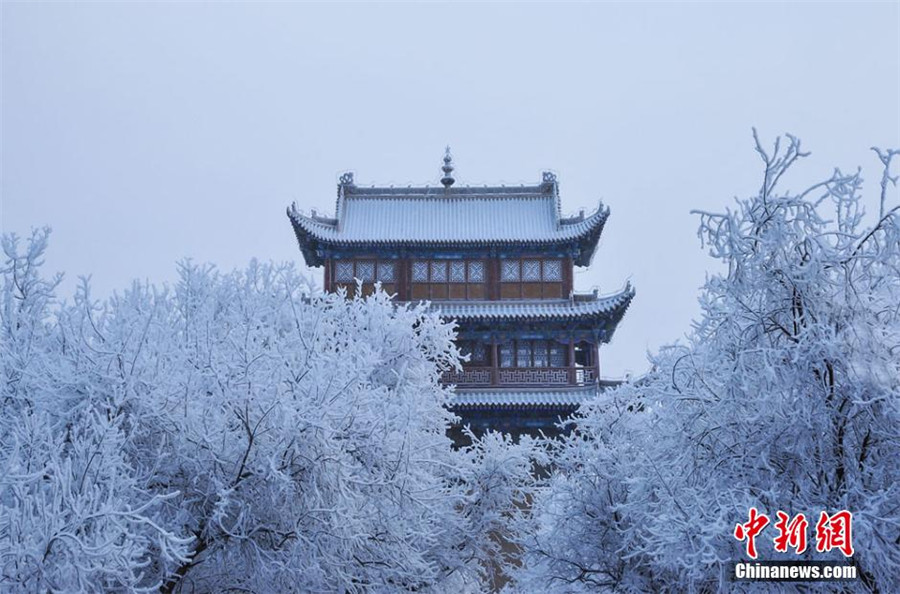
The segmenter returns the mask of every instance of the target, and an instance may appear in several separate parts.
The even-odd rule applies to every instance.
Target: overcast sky
[[[646,370],[646,352],[684,336],[699,311],[696,291],[715,264],[700,248],[692,208],[719,209],[757,189],[762,174],[752,146],[751,125],[767,140],[786,131],[799,135],[812,154],[785,184],[796,189],[829,174],[833,166],[865,168],[873,201],[879,169],[869,146],[900,146],[900,11],[898,3],[608,4],[389,4],[385,5],[25,3],[2,3],[2,231],[26,234],[32,226],[50,225],[54,231],[47,268],[66,272],[68,295],[78,275],[91,273],[97,296],[126,287],[134,277],[170,283],[178,258],[191,257],[230,270],[253,258],[302,261],[284,209],[293,200],[305,209],[333,212],[337,176],[352,169],[359,184],[437,184],[444,145],[453,146],[458,184],[536,183],[545,168],[558,173],[565,212],[593,209],[601,198],[612,212],[591,269],[576,274],[576,288],[615,291],[630,278],[638,293],[612,344],[600,350],[605,375]]]

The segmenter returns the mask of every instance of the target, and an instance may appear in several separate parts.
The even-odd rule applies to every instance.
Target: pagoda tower
[[[617,382],[601,379],[599,346],[609,342],[635,294],[630,284],[610,295],[574,292],[573,268],[590,266],[610,210],[601,204],[591,215],[562,216],[557,176],[544,171],[540,184],[514,187],[456,187],[448,147],[439,187],[362,187],[355,184],[352,172],[339,177],[335,217],[301,213],[294,203],[287,212],[307,266],[324,268],[324,286],[327,291],[345,290],[353,296],[359,279],[363,295],[373,292],[377,282],[398,301],[428,301],[439,315],[458,324],[457,345],[469,358],[460,371],[445,372],[442,381],[456,386],[451,408],[466,424],[478,429],[490,428],[514,433],[542,431],[553,433],[555,423],[574,412],[581,402]]]

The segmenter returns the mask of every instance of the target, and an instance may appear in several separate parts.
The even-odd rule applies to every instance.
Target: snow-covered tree
[[[97,381],[97,374],[106,372],[96,366],[105,353],[94,351],[70,323],[71,309],[56,306],[54,291],[61,277],[45,280],[39,275],[49,232],[35,231],[22,254],[15,236],[3,236],[4,263],[0,299],[0,365],[0,568],[0,591],[95,591],[155,589],[162,584],[161,573],[187,560],[189,538],[183,538],[165,528],[160,515],[163,504],[178,493],[147,487],[135,475],[127,454],[133,425],[121,410],[123,401],[114,382]],[[81,290],[74,311],[82,311],[88,295]]]
[[[884,167],[877,219],[863,216],[861,174],[839,172],[801,192],[780,191],[779,182],[797,160],[808,156],[790,135],[768,152],[757,139],[756,148],[765,166],[760,192],[723,213],[700,212],[700,239],[723,265],[723,272],[709,276],[701,295],[702,312],[685,345],[667,347],[652,358],[653,369],[647,376],[593,402],[578,421],[578,431],[558,445],[555,476],[536,498],[532,523],[520,526],[527,561],[517,584],[527,591],[704,591],[765,586],[730,581],[734,562],[746,557],[743,544],[732,537],[736,524],[747,521],[748,508],[755,507],[774,518],[777,510],[809,517],[811,532],[820,511],[853,511],[853,563],[861,579],[839,584],[844,589],[887,592],[900,590],[900,293],[900,208],[887,192],[897,180],[889,172],[894,151],[876,151]],[[814,545],[802,556],[774,553],[771,531],[756,539],[761,558],[844,558],[817,554]]]
[[[5,239],[2,304],[2,409],[0,413],[0,590],[59,591],[160,590],[164,592],[277,592],[482,591],[501,555],[498,539],[508,537],[504,519],[517,511],[530,476],[530,443],[515,445],[491,435],[455,452],[445,432],[451,417],[444,406],[450,392],[438,382],[442,370],[459,364],[453,329],[421,305],[396,305],[381,291],[365,299],[315,293],[292,267],[252,263],[246,270],[223,275],[210,266],[182,263],[177,284],[170,289],[139,283],[103,302],[93,301],[85,280],[72,303],[55,302],[56,279],[44,282],[38,273],[47,233],[37,233],[22,256],[13,237]]]

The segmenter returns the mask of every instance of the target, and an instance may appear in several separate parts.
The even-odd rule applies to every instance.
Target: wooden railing
[[[453,384],[461,386],[490,386],[493,381],[493,368],[487,367],[469,367],[459,371],[447,371],[442,374],[441,381],[446,384]]]
[[[592,367],[584,367],[580,368],[573,368],[575,379],[574,383],[577,385],[586,385],[596,383],[599,377],[598,370]]]
[[[442,376],[442,382],[446,384],[452,384],[462,387],[486,387],[495,386],[499,387],[510,386],[522,387],[545,386],[563,386],[567,385],[582,386],[598,383],[598,369],[594,367],[562,367],[552,368],[514,367],[508,368],[478,367],[466,367],[460,371],[452,371],[444,372]]]

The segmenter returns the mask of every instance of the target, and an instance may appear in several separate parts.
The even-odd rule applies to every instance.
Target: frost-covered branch
[[[896,181],[888,172],[895,150],[876,151],[883,165],[879,217],[867,225],[863,205],[861,173],[844,174],[839,170],[800,193],[780,192],[775,187],[797,160],[808,155],[791,135],[767,152],[754,131],[755,146],[764,163],[764,180],[757,194],[722,212],[700,212],[700,239],[711,255],[726,264],[724,272],[709,277],[700,294],[701,313],[686,345],[662,349],[652,360],[654,370],[644,378],[594,402],[578,421],[578,432],[558,446],[557,472],[535,500],[533,521],[521,530],[526,563],[515,577],[524,590],[591,591],[594,576],[608,576],[611,589],[625,591],[711,591],[731,588],[732,564],[744,554],[731,532],[751,506],[773,513],[780,508],[792,514],[847,509],[854,513],[855,564],[862,579],[841,586],[858,592],[892,591],[900,589],[900,507],[900,414],[895,404],[900,396],[900,204],[887,191]],[[767,538],[762,544],[761,558],[780,558]],[[807,550],[804,558],[822,558]]]
[[[494,537],[507,533],[505,520],[523,499],[530,475],[530,449],[489,436],[463,451],[454,451],[445,432],[452,417],[444,406],[450,392],[439,383],[440,371],[459,365],[453,327],[420,306],[396,305],[382,291],[365,299],[313,293],[292,267],[252,263],[247,269],[227,274],[189,262],[179,264],[179,281],[170,290],[139,283],[103,302],[93,301],[87,279],[83,279],[71,304],[55,302],[56,278],[46,282],[39,273],[47,232],[38,232],[23,250],[15,238],[4,237],[5,260],[0,297],[0,374],[0,590],[216,592],[221,591],[480,591],[503,555]]]

